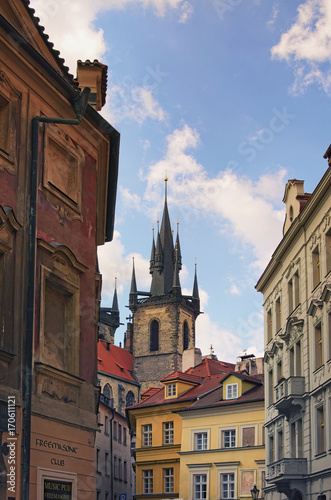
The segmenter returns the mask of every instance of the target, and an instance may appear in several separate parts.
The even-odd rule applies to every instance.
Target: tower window
[[[159,323],[157,320],[153,320],[151,323],[150,330],[150,351],[158,351],[159,349]]]
[[[184,321],[183,328],[183,349],[185,350],[189,348],[189,330],[188,326],[187,321]]]

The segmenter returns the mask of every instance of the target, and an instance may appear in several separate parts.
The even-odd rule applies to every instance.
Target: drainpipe
[[[77,94],[73,101],[73,105],[76,115],[76,119],[54,118],[42,116],[37,116],[32,119],[32,140],[31,161],[29,207],[28,258],[27,289],[27,311],[26,326],[25,355],[23,381],[23,396],[24,406],[23,429],[23,467],[22,476],[23,480],[22,489],[22,500],[29,500],[30,460],[31,428],[32,374],[33,370],[32,366],[33,350],[34,318],[35,298],[36,252],[37,201],[38,169],[38,157],[39,123],[46,123],[79,125],[85,112],[87,107],[90,89],[85,87],[82,92]]]

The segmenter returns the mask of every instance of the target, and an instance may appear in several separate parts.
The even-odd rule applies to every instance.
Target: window
[[[268,342],[272,339],[273,333],[273,326],[272,311],[270,308],[267,313],[267,342]]]
[[[289,314],[294,310],[293,303],[293,285],[292,278],[288,283],[288,298],[289,310]]]
[[[226,430],[222,431],[223,438],[222,443],[223,447],[226,448],[235,447],[236,445],[236,433],[235,429],[230,429],[232,430]]]
[[[109,399],[111,399],[112,395],[112,390],[109,384],[106,384],[103,389],[103,395]]]
[[[128,392],[126,396],[126,407],[128,407],[134,405],[135,401],[134,393],[132,391],[128,391]]]
[[[165,468],[167,469],[163,469],[164,485],[164,493],[174,493],[174,469],[172,468]]]
[[[120,457],[118,460],[118,476],[119,480],[122,480],[122,460]]]
[[[151,446],[152,446],[152,424],[142,425],[142,444],[144,447]]]
[[[248,446],[255,446],[255,427],[247,427],[242,429],[242,445],[243,447]]]
[[[282,323],[281,322],[281,302],[279,297],[276,301],[276,332],[278,332],[281,328]]]
[[[294,376],[295,360],[294,351],[294,347],[292,347],[289,352],[289,360],[290,376]]]
[[[127,443],[127,429],[125,426],[123,429],[123,445],[125,445],[126,447]]]
[[[296,371],[296,376],[301,376],[301,343],[299,340],[296,344],[295,349],[296,359],[295,363]]]
[[[313,288],[315,288],[320,282],[320,263],[319,250],[318,246],[317,246],[312,255],[313,269]]]
[[[203,450],[207,450],[208,448],[208,433],[206,432],[197,432],[195,433],[194,434],[194,450],[198,451]]]
[[[317,454],[319,454],[325,452],[325,435],[324,414],[324,410],[323,406],[317,409]]]
[[[117,479],[118,477],[118,459],[115,455],[114,457],[114,478]]]
[[[124,482],[127,482],[127,462],[128,461],[124,460],[123,465],[123,476]]]
[[[237,383],[235,384],[227,384],[226,387],[226,399],[236,399],[238,396],[238,385]]]
[[[163,425],[164,436],[164,440],[163,444],[168,445],[170,445],[174,443],[174,426],[173,422],[165,422]]]
[[[98,447],[96,450],[96,469],[98,473],[102,472],[100,470],[100,450]]]
[[[143,470],[143,490],[144,494],[152,494],[153,492],[153,470]]]
[[[194,474],[193,477],[193,482],[194,500],[198,500],[207,499],[207,474]]]
[[[150,330],[150,350],[151,352],[160,350],[159,349],[159,323],[157,320],[153,320],[151,323]]]
[[[273,374],[273,370],[270,370],[269,372],[268,381],[269,385],[268,390],[269,388],[268,393],[269,405],[273,404],[274,400],[274,389]]]
[[[300,297],[299,280],[299,275],[297,271],[293,276],[292,281],[293,279],[294,298],[293,296],[294,302],[294,309],[299,305],[300,301]]]
[[[109,433],[109,420],[108,416],[105,415],[104,433],[108,435]]]
[[[166,389],[166,395],[167,397],[171,397],[176,396],[176,384],[167,384]]]
[[[189,348],[189,330],[187,321],[184,321],[183,328],[183,350],[185,350]]]
[[[331,270],[331,231],[329,231],[326,235],[326,260],[327,272],[328,274]]]
[[[278,432],[278,437],[277,435],[278,441],[278,448],[277,459],[280,460],[282,459],[284,455],[283,454],[284,445],[283,432],[282,430]]]
[[[274,436],[272,435],[270,436],[269,437],[269,464],[274,462],[275,460],[274,440]]]
[[[113,439],[116,440],[117,440],[117,423],[118,422],[114,421],[113,428]]]
[[[109,475],[109,453],[107,452],[105,452],[105,474],[108,475]]]
[[[234,473],[228,473],[226,474],[221,474],[221,485],[222,499],[233,499],[234,497],[235,486],[234,477]]]
[[[315,327],[315,369],[319,368],[323,363],[323,344],[322,333],[321,324],[320,324]]]
[[[280,360],[277,364],[277,381],[279,382],[283,377],[283,373],[282,360]]]
[[[299,419],[298,420],[292,423],[291,424],[291,429],[290,427],[291,435],[291,457],[294,458],[302,458],[303,454],[303,446],[302,425],[302,421],[303,420]]]
[[[122,426],[120,423],[118,426],[118,442],[121,443],[122,443]]]

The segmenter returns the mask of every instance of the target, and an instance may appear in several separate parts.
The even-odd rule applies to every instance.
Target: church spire
[[[177,233],[175,247],[177,250],[177,256],[178,270],[179,272],[182,268],[182,258],[180,245],[179,236],[179,223],[177,219]]]
[[[165,179],[165,197],[163,215],[160,229],[158,233],[155,252],[155,263],[152,275],[151,291],[151,295],[166,295],[172,290],[174,269],[174,248],[173,239],[167,203],[167,176]]]
[[[112,308],[114,312],[120,311],[119,310],[117,294],[117,277],[115,277],[115,285],[113,299]]]
[[[152,244],[152,248],[150,262],[150,274],[153,274],[153,272],[155,265],[155,247],[154,230],[154,226],[152,229],[153,233]]]
[[[178,266],[179,261],[178,254],[178,249],[176,244],[175,253],[175,263],[174,267],[173,284],[172,288],[175,293],[181,293],[181,287],[179,277],[179,264]]]
[[[132,258],[132,265],[133,263],[132,272],[131,283],[130,294],[137,294],[137,288],[136,281],[135,270],[134,259],[134,255]]]
[[[194,280],[193,291],[192,295],[193,299],[195,299],[199,300],[199,293],[197,277],[197,265],[195,262],[195,275]]]

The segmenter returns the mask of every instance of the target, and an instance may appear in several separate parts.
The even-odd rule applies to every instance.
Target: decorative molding
[[[0,144],[0,171],[6,171],[12,175],[16,174],[17,169],[16,158],[16,147],[18,131],[17,128],[20,120],[17,120],[17,114],[19,110],[19,106],[18,103],[21,98],[21,94],[13,85],[1,67],[0,68],[0,105],[3,111],[1,119],[3,119],[5,123],[0,122],[0,127],[4,130],[5,134],[2,138],[2,144]]]
[[[44,194],[51,207],[58,213],[61,222],[63,223],[65,218],[70,221],[75,219],[82,220],[82,172],[85,162],[85,155],[83,150],[79,145],[74,143],[70,136],[57,126],[49,124],[45,126],[44,143],[44,160],[42,181],[39,188]]]
[[[331,220],[330,209],[325,215],[322,222],[322,231],[325,232],[327,231],[330,226],[331,222]]]

